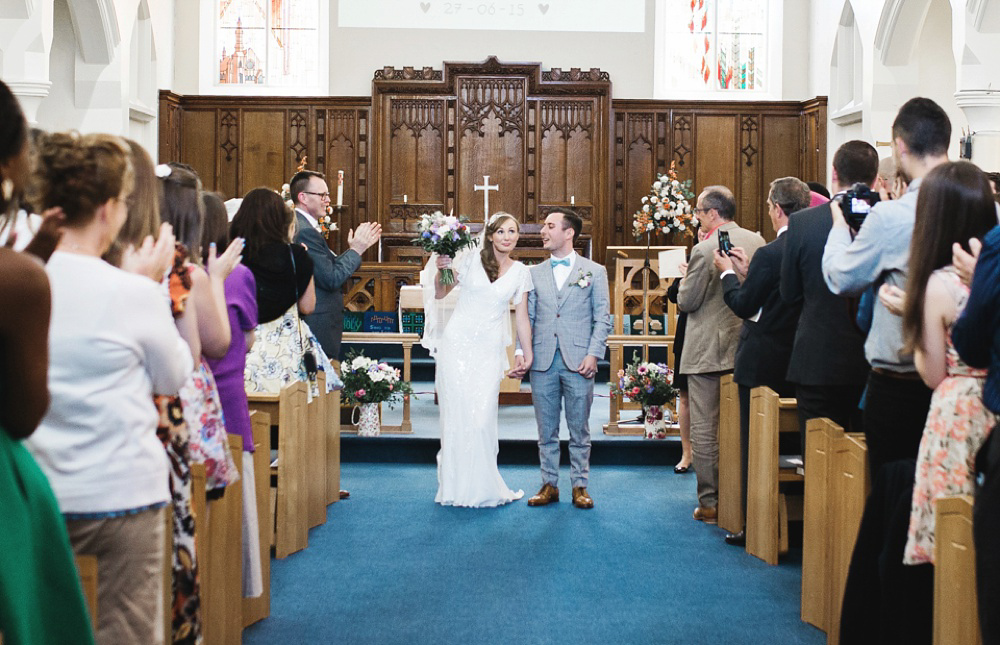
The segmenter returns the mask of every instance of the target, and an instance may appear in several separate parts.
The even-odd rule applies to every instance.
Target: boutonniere
[[[593,275],[590,271],[584,272],[581,268],[578,272],[577,279],[572,283],[581,288],[586,288],[590,286],[592,282]]]

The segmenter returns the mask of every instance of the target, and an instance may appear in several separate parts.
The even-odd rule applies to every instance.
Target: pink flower
[[[355,392],[355,396],[358,398],[364,397],[366,393],[365,389],[360,389]]]
[[[388,387],[389,391],[392,391],[393,390],[393,386],[391,383]]]
[[[632,390],[632,394],[634,395],[638,395],[640,391],[640,388],[638,387],[633,387]]]

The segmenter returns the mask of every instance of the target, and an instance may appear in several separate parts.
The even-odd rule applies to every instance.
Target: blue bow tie
[[[569,257],[561,259],[550,258],[550,263],[553,268],[557,266],[562,265],[567,267],[571,267],[571,261]]]

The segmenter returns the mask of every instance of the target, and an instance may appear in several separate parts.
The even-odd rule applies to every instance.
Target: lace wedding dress
[[[434,301],[435,256],[431,259],[421,276],[425,301],[425,333],[422,342],[436,359],[436,388],[439,404],[441,436],[441,448],[437,457],[439,486],[435,501],[443,505],[470,507],[493,507],[520,499],[524,491],[514,492],[507,487],[497,468],[498,440],[498,399],[500,384],[508,365],[506,349],[510,341],[509,303],[517,304],[533,286],[526,266],[517,261],[492,284],[482,265],[478,250],[474,249],[459,254],[453,265],[459,285],[454,310],[448,315],[449,300]]]

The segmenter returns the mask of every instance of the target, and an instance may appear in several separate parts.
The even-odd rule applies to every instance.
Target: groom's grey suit
[[[587,379],[576,371],[587,354],[602,360],[606,352],[606,341],[611,329],[608,278],[604,267],[577,254],[567,280],[561,289],[557,288],[550,261],[546,260],[530,269],[534,289],[528,293],[528,312],[532,325],[533,360],[530,375],[532,395],[539,435],[539,452],[543,483],[557,487],[560,456],[559,431],[563,398],[570,439],[571,480],[573,487],[588,487],[590,444],[589,419],[593,397],[594,378]],[[591,282],[586,286],[580,286],[581,279]]]

